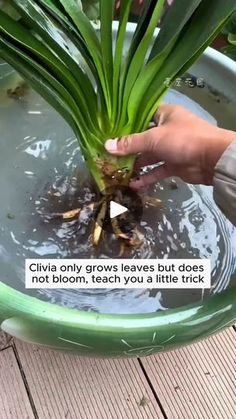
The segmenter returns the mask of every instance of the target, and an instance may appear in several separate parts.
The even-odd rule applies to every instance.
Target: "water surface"
[[[78,207],[95,200],[95,192],[91,185],[88,171],[81,156],[78,144],[71,130],[57,113],[36,94],[31,91],[21,100],[7,98],[3,94],[3,84],[0,84],[0,128],[1,132],[0,177],[0,262],[1,280],[24,292],[24,258],[106,258],[119,257],[120,245],[112,235],[108,236],[101,247],[94,249],[90,246],[91,232],[91,223],[88,214],[69,222],[63,222],[59,219],[52,218],[52,214]],[[176,178],[176,188],[169,179],[144,192],[163,200],[163,209],[144,208],[144,213],[140,228],[146,237],[140,248],[132,248],[125,253],[125,258],[210,258],[212,263],[212,290],[165,290],[160,289],[134,290],[37,290],[27,292],[43,300],[89,311],[120,313],[141,313],[167,309],[206,298],[210,294],[219,292],[229,286],[233,274],[236,270],[236,229],[224,217],[213,201],[212,188],[188,185]],[[204,98],[204,106],[212,111],[219,124],[236,130],[236,123],[231,111],[232,107],[224,98],[215,97],[209,89],[199,89],[197,94]],[[193,106],[196,112],[213,121],[212,117],[200,110],[198,106]],[[188,89],[187,94],[196,94],[196,90]],[[173,95],[168,98],[173,101]]]

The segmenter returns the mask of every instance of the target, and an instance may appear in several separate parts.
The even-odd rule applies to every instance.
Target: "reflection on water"
[[[82,217],[69,222],[62,222],[58,219],[51,219],[50,214],[78,207],[96,198],[88,180],[88,172],[81,157],[77,143],[71,131],[57,114],[38,96],[31,93],[22,107],[21,101],[12,101],[0,109],[1,154],[0,159],[0,192],[2,199],[0,211],[0,260],[1,280],[24,292],[24,259],[41,257],[54,258],[110,258],[119,256],[119,244],[111,234],[96,251],[90,245],[91,226],[89,213],[83,213]],[[231,275],[236,269],[236,229],[228,222],[217,208],[213,201],[211,188],[187,185],[177,179],[177,188],[168,180],[152,189],[151,194],[163,199],[163,209],[145,208],[140,228],[145,234],[145,240],[139,248],[132,248],[125,254],[125,258],[212,258],[212,290],[203,292],[199,290],[152,290],[33,290],[29,293],[50,302],[91,311],[122,313],[140,313],[166,309],[202,299],[212,293],[219,292],[229,286]]]

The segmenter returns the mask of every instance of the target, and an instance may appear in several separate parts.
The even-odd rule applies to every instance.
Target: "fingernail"
[[[106,150],[111,153],[115,153],[117,150],[117,146],[118,138],[114,138],[116,139],[110,139],[106,141],[105,146]]]

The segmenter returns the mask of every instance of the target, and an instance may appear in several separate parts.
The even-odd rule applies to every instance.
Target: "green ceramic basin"
[[[0,327],[6,332],[25,341],[65,351],[70,351],[89,356],[107,356],[117,357],[144,356],[186,345],[209,336],[234,323],[236,319],[236,286],[234,280],[227,289],[202,301],[176,308],[151,313],[137,314],[112,314],[88,312],[53,304],[25,294],[8,285],[13,281],[8,282],[1,271],[0,294]],[[225,97],[228,102],[235,104],[236,100],[235,90],[236,80],[236,63],[209,48],[191,71],[194,76],[203,77],[213,90],[216,90]],[[127,39],[131,36],[134,26],[130,24],[127,34]],[[3,62],[0,71],[5,71]],[[117,29],[114,24],[114,34]]]

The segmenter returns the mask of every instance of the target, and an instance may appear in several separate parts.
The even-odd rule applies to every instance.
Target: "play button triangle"
[[[128,208],[125,207],[119,204],[114,201],[111,201],[110,204],[110,218],[112,219],[119,216],[120,215],[128,211]]]

